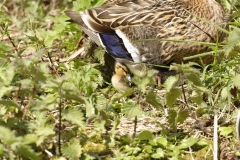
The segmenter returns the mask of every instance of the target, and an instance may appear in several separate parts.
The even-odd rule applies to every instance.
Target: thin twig
[[[32,94],[31,95],[27,105],[25,106],[24,111],[22,118],[22,122],[24,120],[26,115],[29,108],[32,103],[32,101],[34,97],[36,91],[36,87],[37,79],[38,70],[36,70],[34,78]]]
[[[181,87],[183,95],[185,106],[189,106],[188,105],[185,92],[184,87],[184,82],[182,77],[180,77],[181,79]],[[183,76],[183,72],[181,75]]]
[[[137,116],[135,116],[134,121],[134,131],[132,137],[132,139],[134,139],[136,135],[137,121]],[[137,104],[140,104],[140,96],[141,92],[139,88],[138,89],[138,97]]]
[[[59,98],[60,96],[59,105],[59,118],[58,133],[58,143],[59,155],[61,156],[62,155],[61,150],[61,126],[62,112],[62,91],[60,86],[59,91]]]
[[[213,142],[214,148],[213,153],[214,159],[212,160],[218,160],[218,131],[217,133],[218,129],[218,120],[217,111],[218,110],[214,109],[214,129]]]
[[[13,46],[18,53],[18,51],[17,46],[15,44],[13,40],[8,32],[5,32],[5,33]],[[1,27],[3,31],[4,29],[3,25],[2,24]],[[2,30],[1,32],[3,33]]]
[[[60,77],[58,73],[58,71],[55,66],[52,60],[49,52],[48,53],[48,58],[51,64],[52,69],[53,69],[57,76],[58,77]]]
[[[132,139],[133,141],[136,135],[137,121],[137,116],[135,116],[134,121],[134,131],[132,137]]]

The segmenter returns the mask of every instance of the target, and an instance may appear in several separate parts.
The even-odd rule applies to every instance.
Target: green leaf
[[[112,96],[111,99],[111,103],[113,103],[119,100],[124,97],[126,97],[132,95],[132,93],[135,91],[133,90],[135,89],[131,88],[129,89],[123,93],[118,93]]]
[[[179,75],[175,75],[177,76],[171,76],[166,80],[164,84],[165,86],[166,92],[168,92],[166,93],[171,92],[172,88],[173,90],[174,88],[177,83],[179,79]]]
[[[184,139],[182,140],[180,146],[179,144],[178,148],[183,149],[187,149],[192,146],[196,143],[197,143],[198,139],[194,138],[187,138],[189,139]]]
[[[33,151],[34,150],[29,147],[30,146],[23,145],[18,149],[18,153],[23,156],[29,159],[37,160],[41,159],[37,156],[39,155]]]
[[[63,119],[65,119],[72,123],[73,124],[79,125],[78,126],[83,128],[85,127],[83,114],[82,113],[78,108],[74,107],[74,109],[72,106],[71,108],[65,109],[63,112]]]
[[[124,103],[123,106],[122,113],[126,114],[126,117],[129,118],[130,118],[141,115],[142,114],[142,110],[140,105],[139,105],[134,102],[126,102],[128,103]]]
[[[62,146],[62,152],[63,156],[64,156],[72,160],[78,160],[82,153],[82,148],[77,139],[71,139],[70,142],[66,143],[65,142]]]
[[[156,140],[158,144],[160,144],[165,147],[166,147],[168,142],[166,138],[160,137],[158,138],[156,139],[158,140]]]
[[[151,139],[150,141],[149,139],[149,144],[152,146],[158,146],[156,139]]]
[[[95,114],[95,108],[93,102],[92,103],[91,99],[89,99],[85,101],[86,115],[86,117],[89,117]]]
[[[208,141],[204,139],[200,139],[197,143],[198,146],[204,147],[209,145],[209,142]]]
[[[14,133],[9,129],[5,127],[0,126],[0,138],[3,143],[10,145],[15,142],[17,141],[17,140]]]
[[[80,103],[80,104],[84,104],[85,102],[84,98],[78,95],[72,94],[68,92],[67,92],[61,96],[69,100],[74,100]]]
[[[35,132],[35,133],[38,137],[38,139],[36,143],[38,145],[42,144],[45,138],[46,139],[48,136],[53,135],[55,134],[54,130],[54,126],[50,125],[44,125],[46,126],[37,127],[36,131]]]
[[[188,116],[189,118],[189,113],[188,109],[180,109],[178,113],[177,119],[177,123],[178,122],[181,124],[185,123],[184,122],[187,118]]]
[[[13,87],[6,87],[4,86],[0,88],[0,99],[6,94],[10,93],[10,91],[11,91]]]
[[[4,152],[4,147],[1,143],[0,145],[0,154],[1,156]]]
[[[149,131],[145,131],[147,130],[143,131],[139,134],[138,138],[140,139],[138,140],[150,140],[154,138],[154,135]]]
[[[236,75],[233,79],[233,83],[235,87],[236,86],[239,90],[240,88],[240,82],[239,84],[240,80],[240,74]]]
[[[193,73],[187,73],[189,74],[184,74],[187,78],[189,81],[193,82],[194,85],[201,85],[201,81],[199,77],[199,74]]]
[[[143,147],[146,152],[148,153],[152,153],[153,151],[153,147],[150,145],[146,145]]]
[[[3,43],[1,41],[0,44],[0,53],[3,52],[10,52],[11,48]]]
[[[171,145],[167,148],[170,150],[172,150],[167,153],[172,156],[171,160],[178,160],[179,155],[178,157],[178,155],[181,153],[179,147],[174,145]]]
[[[31,144],[35,143],[38,139],[38,136],[35,134],[26,134],[25,136],[24,134],[23,143],[26,144]]]
[[[240,45],[239,38],[240,40],[240,29],[236,27],[233,27],[233,29],[230,33],[226,41],[226,46],[225,44],[224,49],[226,56],[229,56],[231,51],[235,50],[234,49],[234,47],[236,47],[238,45]]]
[[[163,149],[159,148],[157,148],[156,153],[152,154],[151,157],[155,159],[164,158],[164,153]]]
[[[220,135],[226,136],[232,133],[233,133],[233,131],[232,127],[220,127],[219,129]]]
[[[3,12],[1,6],[2,8],[2,4],[0,4],[0,23],[7,22],[11,22],[11,20],[7,18],[7,17]],[[4,4],[3,7],[5,7]]]
[[[104,65],[105,63],[105,57],[104,59],[105,55],[104,57],[105,53],[105,50],[102,48],[101,47],[97,48],[94,52],[94,56],[100,63],[100,64]]]
[[[202,92],[197,91],[193,91],[190,97],[190,99],[194,102],[199,105],[202,103],[203,99]]]
[[[15,66],[14,68],[13,64],[11,64],[6,67],[4,67],[0,68],[0,83],[4,84],[5,85],[10,85],[15,74]]]
[[[157,97],[155,93],[153,91],[149,91],[146,97],[146,102],[150,104],[156,108],[157,109],[158,109],[163,106],[161,102],[160,101],[159,97]]]
[[[176,118],[177,114],[175,110],[169,110],[168,117],[167,116],[168,120],[168,121],[170,125],[173,129],[175,132],[176,128]]]
[[[172,106],[175,102],[177,99],[181,94],[180,90],[176,88],[172,88],[169,92],[166,93],[165,97],[166,103],[168,107],[172,107]]]
[[[4,100],[0,100],[0,104],[4,105],[4,106],[16,108],[20,108],[18,104],[13,101]]]
[[[229,87],[227,86],[228,87],[224,87],[221,92],[221,96],[223,100],[227,98],[230,93],[229,92]]]

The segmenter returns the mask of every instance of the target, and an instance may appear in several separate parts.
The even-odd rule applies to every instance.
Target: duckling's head
[[[118,62],[116,62],[115,65],[115,73],[112,77],[111,81],[114,88],[120,91],[124,91],[123,92],[129,89],[130,87],[129,82],[131,78],[128,68],[124,65]]]

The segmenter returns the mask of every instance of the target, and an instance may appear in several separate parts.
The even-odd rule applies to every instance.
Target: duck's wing
[[[163,24],[176,16],[176,13],[171,6],[167,2],[154,0],[131,0],[120,3],[114,4],[97,7],[88,9],[80,13],[82,19],[87,26],[94,31],[101,33],[109,33],[114,31],[112,30],[127,28],[130,26],[151,26],[159,28],[164,25]]]

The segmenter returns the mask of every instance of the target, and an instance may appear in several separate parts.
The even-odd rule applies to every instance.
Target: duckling
[[[208,47],[198,43],[192,43],[189,41],[208,42],[213,43],[217,41],[220,42],[223,40],[224,36],[223,32],[217,29],[215,26],[221,26],[224,22],[225,12],[219,3],[214,0],[132,0],[109,0],[101,6],[87,9],[79,13],[72,11],[67,11],[65,12],[71,19],[82,27],[83,31],[91,37],[98,44],[103,46],[109,54],[115,57],[127,59],[137,62],[142,62],[163,65],[168,65],[174,62],[177,63],[182,63],[184,57],[194,55],[208,51]],[[213,60],[213,56],[202,57],[203,62],[209,63]],[[199,58],[198,58],[193,61],[199,62]],[[182,41],[180,42],[172,42],[174,41]]]
[[[130,90],[130,85],[129,85],[131,80],[131,76],[127,67],[124,65],[118,62],[116,62],[115,65],[115,73],[112,77],[111,80],[111,84],[112,82],[113,87],[119,91],[124,92],[128,90],[129,88]]]

